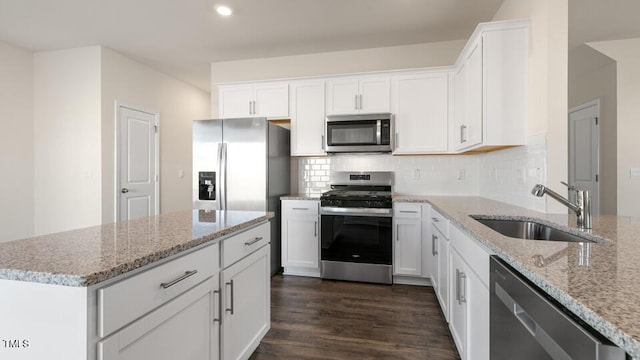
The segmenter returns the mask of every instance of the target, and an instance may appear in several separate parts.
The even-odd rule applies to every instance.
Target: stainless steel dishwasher
[[[517,272],[493,255],[490,261],[490,350],[491,360],[526,360],[530,359],[541,360],[547,359],[560,360],[570,359],[583,360],[599,360],[626,359],[625,352],[576,318],[542,291],[526,280]]]

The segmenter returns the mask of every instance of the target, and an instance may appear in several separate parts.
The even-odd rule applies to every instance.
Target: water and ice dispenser
[[[199,172],[199,200],[216,200],[216,172]]]

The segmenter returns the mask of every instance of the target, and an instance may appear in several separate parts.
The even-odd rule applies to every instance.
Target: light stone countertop
[[[609,216],[594,216],[590,236],[604,242],[589,244],[514,239],[504,236],[469,217],[469,215],[498,215],[505,218],[517,218],[526,217],[538,219],[542,222],[571,227],[573,233],[584,233],[576,229],[575,215],[546,214],[479,197],[394,195],[394,202],[427,202],[455,225],[505,261],[595,329],[636,358],[640,358],[640,218]],[[535,255],[542,255],[546,261],[544,265],[539,266],[532,260]]]
[[[191,210],[171,213],[128,221],[97,226],[8,242],[0,243],[0,279],[26,281],[71,286],[90,286],[163,259],[208,242],[214,243],[223,237],[266,221],[275,215],[271,212],[243,211],[220,211]]]
[[[306,194],[287,194],[289,195],[282,196],[281,195],[280,200],[320,200],[320,199],[319,195],[314,196]]]

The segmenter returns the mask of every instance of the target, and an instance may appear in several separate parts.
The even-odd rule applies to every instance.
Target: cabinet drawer
[[[285,216],[311,215],[317,216],[319,213],[319,201],[315,200],[283,200],[282,203],[282,210]]]
[[[449,227],[449,220],[447,219],[443,216],[437,211],[433,208],[431,210],[431,219],[434,225],[446,238],[450,238]]]
[[[421,205],[416,203],[394,203],[393,208],[394,212],[393,216],[397,218],[412,219],[421,219]]]
[[[226,268],[246,256],[259,249],[270,242],[270,227],[269,223],[266,223],[229,238],[222,241],[222,267]]]
[[[476,240],[469,237],[455,226],[451,226],[451,245],[460,255],[471,269],[476,273],[483,284],[487,287],[489,287],[489,252],[482,247]]]
[[[163,264],[98,290],[98,336],[104,337],[161,305],[181,294],[195,285],[212,276],[219,271],[219,244],[215,244]]]

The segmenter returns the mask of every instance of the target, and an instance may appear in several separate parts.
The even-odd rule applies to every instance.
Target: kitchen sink
[[[499,219],[471,216],[472,218],[490,228],[508,237],[530,240],[562,241],[565,242],[595,242],[594,240],[577,235],[540,223],[530,220],[513,220]]]

